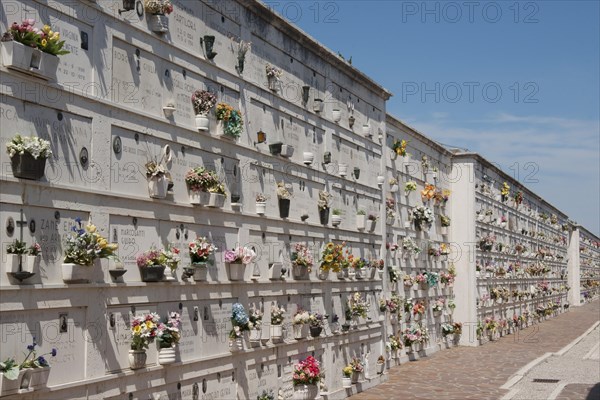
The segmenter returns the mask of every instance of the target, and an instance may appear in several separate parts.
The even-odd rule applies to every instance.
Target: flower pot
[[[442,226],[440,229],[440,233],[443,235],[447,235],[448,233],[448,227]]]
[[[256,202],[256,213],[259,215],[264,215],[266,211],[266,202]]]
[[[356,221],[357,229],[360,230],[364,230],[366,226],[366,215],[356,215]]]
[[[47,386],[47,384],[50,372],[50,367],[44,367],[40,368],[33,368],[31,371],[31,376],[29,384],[29,387],[33,389],[39,389]]]
[[[418,314],[413,314],[413,319],[416,321],[421,321],[423,317],[423,314],[417,313]]]
[[[143,267],[139,268],[142,282],[158,282],[163,281],[164,277],[165,265],[154,265],[156,266]]]
[[[329,275],[329,270],[323,270],[319,269],[317,273],[318,278],[321,280],[327,280]]]
[[[162,365],[172,364],[176,362],[176,349],[173,345],[169,347],[165,347],[165,348],[160,347],[158,351],[158,362],[161,366]]]
[[[292,272],[294,279],[298,280],[301,279],[306,279],[307,277],[308,270],[307,266],[303,265],[292,264]]]
[[[62,263],[62,275],[64,283],[89,283],[93,274],[94,270],[94,266],[88,266],[80,265],[72,263]]]
[[[148,17],[148,27],[152,32],[159,33],[164,33],[169,31],[169,21],[167,16],[162,14],[149,14]]]
[[[210,192],[209,197],[208,207],[217,208],[222,208],[224,205],[226,197],[225,195],[216,193],[211,193]]]
[[[36,160],[30,153],[25,153],[23,154],[15,154],[11,159],[11,164],[14,177],[33,180],[40,180],[44,175],[46,162],[46,158],[38,157]]]
[[[310,165],[313,163],[314,159],[314,154],[311,152],[303,152],[303,163],[306,165]]]
[[[393,225],[395,222],[395,217],[388,216],[387,218],[386,216],[386,224],[389,225]]]
[[[367,275],[369,279],[375,279],[378,268],[370,267]],[[380,270],[381,272],[384,270]]]
[[[332,158],[331,152],[327,151],[326,151],[323,156],[323,164],[327,164],[331,163],[331,156]]]
[[[341,110],[337,109],[333,109],[332,112],[332,120],[336,123],[338,123],[341,119],[342,113],[341,115]]]
[[[176,281],[175,271],[168,267],[166,267],[164,271],[164,274],[163,281],[168,281],[172,282]]]
[[[293,156],[294,152],[294,147],[290,145],[283,144],[281,148],[281,154],[279,154],[283,157],[290,158]]]
[[[280,262],[274,262],[269,264],[269,279],[272,280],[279,280],[283,279],[283,273],[282,275],[283,268],[283,264]]]
[[[256,344],[260,343],[262,335],[262,330],[260,329],[250,329],[249,333],[249,337],[248,339],[251,344]]]
[[[356,180],[358,180],[360,176],[360,168],[356,167],[354,167],[353,172],[353,176],[354,176]]]
[[[384,374],[385,367],[385,363],[377,363],[377,373],[380,375]]]
[[[438,318],[441,317],[442,313],[441,309],[440,311],[433,311],[433,314],[434,318]]]
[[[59,57],[55,55],[49,54],[51,53],[42,52],[41,55],[40,67],[39,71],[41,76],[46,79],[54,81],[57,79],[56,74],[59,62]]]
[[[399,187],[396,183],[395,185],[391,185],[390,188],[390,193],[395,193],[399,191]]]
[[[35,269],[39,269],[39,268],[41,261],[41,255],[35,256],[33,256],[27,255],[25,261],[22,266],[22,271],[27,272],[33,273]]]
[[[312,400],[316,399],[319,394],[319,389],[317,384],[311,384],[305,385],[302,384],[298,385],[294,385],[294,393],[293,400]]]
[[[378,176],[377,177],[377,185],[381,187],[385,182],[385,177],[380,175]]]
[[[168,181],[165,175],[158,176],[153,176],[148,178],[148,190],[150,198],[162,199],[166,198],[167,194]]]
[[[283,145],[283,143],[279,142],[275,143],[269,144],[269,150],[272,155],[278,155],[281,153]]]
[[[323,100],[319,99],[314,99],[313,102],[313,111],[317,113],[319,113],[323,111],[324,105]]]
[[[244,280],[245,266],[243,263],[229,263],[228,262],[227,267],[230,282],[231,281],[237,281]]]
[[[351,388],[352,386],[352,384],[351,377],[343,377],[342,380],[342,387],[345,388]]]
[[[371,128],[368,124],[364,124],[362,128],[362,134],[367,137],[373,136],[371,134]]]
[[[364,279],[365,275],[364,274],[364,269],[362,268],[358,269],[355,269],[354,271],[354,275],[356,279],[360,280]]]
[[[352,129],[355,123],[355,117],[351,115],[350,117],[349,115],[348,122],[349,128]]]
[[[147,355],[145,350],[129,350],[129,364],[131,369],[133,370],[143,368],[146,364]]]
[[[267,76],[269,90],[276,92],[278,87],[278,84],[279,80],[274,76]]]
[[[16,254],[7,254],[6,272],[9,273],[14,273],[19,272],[19,263],[22,258],[22,255]],[[25,260],[23,260],[23,264],[25,264]]]
[[[194,273],[193,277],[195,282],[206,281],[207,279],[207,275],[208,269],[206,264],[205,262],[203,263],[191,263],[194,268]]]
[[[278,342],[282,340],[283,336],[283,326],[281,325],[271,325],[270,328],[271,340],[274,342]]]
[[[190,204],[197,205],[206,205],[208,204],[210,199],[210,195],[208,192],[202,191],[195,191],[188,189],[188,193],[190,201]]]
[[[344,163],[339,163],[338,166],[338,172],[340,176],[344,177],[347,175],[348,165]]]
[[[351,377],[351,381],[353,384],[358,383],[360,377],[360,373],[355,371],[353,371]]]
[[[238,337],[234,339],[230,339],[229,344],[229,350],[232,352],[238,352],[243,350],[244,348],[243,343],[243,339],[242,337]]]
[[[39,73],[40,66],[41,62],[42,52],[37,49],[23,45],[23,44],[13,40],[13,41],[0,42],[1,47],[0,52],[2,64],[8,68],[15,69],[25,72]]]
[[[21,370],[18,379],[17,377],[18,385],[19,389],[24,390],[26,390],[30,388],[32,378],[33,374],[33,368],[26,368]]]
[[[376,222],[377,221],[368,219],[366,223],[366,229],[371,232],[374,231]]]
[[[196,114],[195,119],[196,124],[196,128],[200,131],[208,131],[210,127],[210,121],[207,113],[203,114]]]
[[[280,218],[288,218],[289,216],[290,206],[291,200],[289,199],[279,199],[279,208]]]
[[[321,327],[310,326],[309,328],[311,337],[315,338],[320,336],[321,333],[323,328]]]
[[[341,216],[339,215],[334,214],[333,216],[332,214],[332,226],[336,227],[340,225],[342,220]]]
[[[293,332],[294,338],[295,340],[299,340],[304,339],[306,335],[304,331],[304,324],[297,324],[293,325]]]
[[[329,218],[329,208],[325,208],[319,210],[320,223],[323,225],[327,225]]]

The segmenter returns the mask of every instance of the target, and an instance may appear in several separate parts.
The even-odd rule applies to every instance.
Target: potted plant
[[[238,62],[235,68],[238,73],[241,74],[243,73],[245,61],[246,53],[250,50],[251,46],[251,42],[247,42],[241,39],[238,45],[237,60]]]
[[[341,271],[342,265],[345,259],[343,252],[344,244],[335,244],[329,241],[324,247],[320,258],[319,275],[319,279],[326,279],[330,271],[337,273]]]
[[[256,196],[256,213],[259,215],[264,215],[266,211],[266,204],[267,198],[264,194],[260,193],[259,192]]]
[[[357,229],[360,230],[364,230],[366,226],[366,211],[361,209],[357,211],[356,218]]]
[[[256,260],[256,252],[251,248],[246,246],[242,247],[238,247],[231,250],[225,250],[224,256],[225,264],[227,262],[229,279],[232,281],[244,280],[245,266]]]
[[[271,339],[274,343],[279,342],[283,339],[283,325],[285,309],[283,307],[279,307],[274,303],[271,308]]]
[[[435,302],[432,307],[433,315],[436,319],[437,318],[441,316],[445,306],[445,300],[442,296],[435,301]]]
[[[249,329],[249,324],[250,320],[242,304],[238,303],[234,303],[232,307],[232,318],[231,316],[232,329],[229,334],[229,348],[231,352],[235,352],[243,350],[244,336],[248,336]]]
[[[54,348],[49,352],[41,355],[37,355],[37,343],[34,336],[32,343],[27,346],[28,353],[26,355],[22,363],[17,366],[17,381],[19,389],[36,389],[46,387],[50,371],[50,365],[45,356],[55,357],[58,351]],[[15,367],[12,364],[8,372],[7,380],[8,379],[15,374],[11,370]],[[5,365],[11,364],[10,359],[5,362]],[[3,391],[1,388],[0,393]]]
[[[189,243],[188,249],[192,267],[194,270],[194,281],[205,281],[207,276],[207,263],[210,256],[212,254],[217,250],[217,247],[210,243],[206,237],[197,237],[194,241]]]
[[[199,131],[208,131],[210,126],[209,113],[214,107],[217,101],[215,94],[207,90],[196,90],[192,95],[191,99],[195,114],[195,118],[196,126]]]
[[[158,346],[158,363],[162,365],[171,364],[175,363],[176,359],[176,347],[180,340],[181,324],[181,318],[179,313],[175,312],[169,312],[168,317],[164,318],[162,322],[159,323],[158,328],[158,332],[156,338]]]
[[[389,197],[386,200],[386,224],[388,225],[392,225],[395,223],[396,219],[396,202],[393,198]]]
[[[254,346],[260,343],[262,335],[262,324],[263,312],[258,308],[252,305],[249,309],[249,321],[248,325],[249,331],[249,339],[250,343]]]
[[[165,266],[164,279],[167,281],[175,281],[176,279],[175,273],[181,259],[179,255],[180,251],[176,246],[175,248],[172,244],[168,244],[165,249],[161,251],[164,258],[163,262]]]
[[[339,318],[337,314],[334,314],[331,318],[331,322],[329,326],[330,326],[331,332],[333,334],[338,334],[340,330]]]
[[[299,340],[306,338],[306,324],[308,324],[309,318],[309,312],[305,311],[300,308],[298,308],[292,319],[294,339]]]
[[[390,191],[391,193],[395,193],[398,192],[399,188],[398,181],[396,178],[391,178],[388,180],[389,188],[390,186]]]
[[[319,363],[313,356],[309,356],[294,366],[293,376],[294,399],[299,400],[311,400],[317,398],[319,394],[319,383],[321,379],[321,372]]]
[[[309,248],[306,244],[302,243],[296,243],[294,246],[294,250],[291,254],[292,272],[295,279],[302,279],[306,277],[311,271],[313,264],[313,257],[311,252]]]
[[[345,388],[351,388],[352,386],[352,381],[351,379],[353,371],[352,365],[346,365],[342,370],[343,375],[342,380],[342,387]]]
[[[13,175],[18,178],[36,180],[40,180],[44,175],[46,161],[52,154],[50,147],[50,142],[35,136],[29,137],[23,137],[17,133],[6,146],[10,158]]]
[[[115,252],[119,246],[114,243],[110,243],[102,236],[97,231],[97,227],[89,222],[84,228],[80,218],[75,219],[76,224],[71,229],[71,234],[67,236],[64,254],[64,260],[62,266],[62,271],[63,281],[67,283],[87,283],[91,280],[91,276],[93,272],[93,266],[96,260],[103,259],[117,259]]]
[[[358,326],[359,318],[360,317],[367,319],[367,314],[369,310],[369,303],[367,303],[363,295],[359,292],[355,292],[354,294],[349,297],[347,304],[348,309],[352,319],[353,327],[355,330]]]
[[[379,375],[383,375],[385,368],[385,359],[383,355],[380,355],[378,358],[376,363],[377,367],[377,372]]]
[[[271,64],[266,64],[266,73],[268,81],[268,88],[273,91],[276,92],[278,88],[281,84],[280,79],[283,73],[281,69],[275,67],[270,65]]]
[[[0,396],[4,396],[12,394],[17,393],[20,388],[21,383],[23,375],[23,371],[19,369],[19,365],[14,358],[7,358],[4,362],[0,362]]]
[[[403,157],[407,156],[407,150],[406,152],[408,142],[406,140],[402,139],[403,140],[394,139],[394,140],[392,144],[392,150],[391,155],[392,159],[396,159],[397,156],[401,156]]]
[[[434,216],[432,211],[430,208],[423,206],[417,206],[412,209],[410,214],[411,218],[414,223],[417,230],[420,230],[424,228],[428,230],[433,222],[434,220]]]
[[[15,273],[20,271],[25,271],[27,268],[27,263],[24,258],[28,252],[26,243],[15,238],[15,241],[7,246],[6,251],[7,255],[6,272],[11,273]]]
[[[329,215],[330,205],[332,199],[332,195],[326,191],[322,190],[323,191],[319,191],[319,198],[317,203],[319,211],[320,221],[321,225],[327,225],[329,219]]]
[[[370,280],[375,278],[376,271],[377,272],[379,272],[381,278],[383,274],[385,263],[383,259],[373,259],[369,261],[368,267],[370,272],[368,276]]]
[[[216,107],[216,117],[218,122],[217,129],[217,135],[226,138],[236,140],[240,137],[243,130],[243,119],[240,111],[225,103],[218,103]]]
[[[148,182],[148,188],[149,194],[151,198],[163,199],[166,198],[167,194],[168,181],[165,168],[162,164],[155,161],[150,161],[145,164],[146,171],[146,175]]]
[[[147,356],[146,351],[149,347],[149,344],[154,341],[158,333],[158,328],[160,321],[160,316],[155,313],[150,313],[140,317],[133,317],[131,321],[131,328],[130,328],[132,339],[129,355],[129,363],[131,369],[139,369],[145,367]]]
[[[150,30],[156,33],[164,33],[169,31],[169,23],[167,15],[174,11],[170,0],[144,0],[144,5],[148,20],[148,26]]]
[[[343,210],[335,208],[334,208],[332,212],[332,226],[336,227],[340,225],[342,220],[342,218]]]
[[[367,264],[367,260],[361,257],[357,258],[353,258],[352,267],[354,271],[355,277],[357,279],[363,279],[365,276],[364,271],[366,268]]]
[[[187,172],[185,179],[191,204],[201,204],[210,207],[215,207],[219,208],[223,207],[226,197],[226,193],[224,184],[215,171],[209,170],[202,166],[199,166]]]
[[[168,262],[170,261],[165,250],[158,250],[152,247],[151,249],[137,256],[136,261],[140,271],[141,279],[144,282],[159,282],[163,280],[165,275],[164,272]]]
[[[308,323],[311,337],[315,338],[320,336],[324,325],[325,317],[324,315],[317,312],[312,312],[309,314]]]
[[[440,217],[441,231],[439,232],[443,235],[447,235],[448,233],[448,228],[450,225],[451,220],[448,216],[441,214]]]
[[[376,223],[378,216],[373,213],[369,213],[367,217],[367,222],[366,227],[368,231],[374,231]]]
[[[286,184],[282,181],[277,183],[277,193],[279,205],[280,218],[288,218],[289,214],[291,199],[292,195],[289,190],[292,186],[290,184]]]
[[[363,362],[359,358],[353,357],[349,365],[352,367],[352,374],[351,379],[352,383],[358,383],[359,380],[361,375],[364,371],[364,366]]]

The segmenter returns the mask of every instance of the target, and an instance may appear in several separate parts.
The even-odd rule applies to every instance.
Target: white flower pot
[[[357,229],[360,230],[364,230],[366,226],[366,215],[356,215],[356,221]]]
[[[149,194],[151,198],[162,199],[166,198],[167,194],[168,181],[165,175],[158,176],[148,177],[148,188]]]
[[[324,105],[323,101],[320,99],[314,99],[313,102],[313,111],[317,113],[319,113],[323,111]]]
[[[31,374],[30,384],[29,386],[33,389],[39,389],[47,386],[47,384],[50,372],[50,367],[44,367],[40,368],[36,368],[32,369]]]
[[[351,381],[353,384],[358,383],[360,377],[360,373],[358,372],[353,371],[352,375],[351,376]]]
[[[224,205],[226,197],[225,195],[216,193],[210,193],[208,205],[208,207],[218,208],[222,208]]]
[[[228,271],[229,275],[229,279],[232,281],[239,281],[244,280],[245,266],[243,263],[228,263],[227,266]]]
[[[377,177],[377,182],[378,186],[382,187],[381,186],[385,183],[385,177],[380,175],[378,176]]]
[[[11,394],[17,393],[20,387],[21,382],[24,374],[24,370],[20,370],[19,375],[16,379],[12,380],[5,378],[4,373],[0,373],[0,396],[5,396]]]
[[[342,377],[342,388],[351,388],[352,386],[352,382],[350,377],[344,377],[346,376]]]
[[[148,29],[156,33],[164,33],[169,31],[169,21],[167,15],[155,14],[151,14],[147,16],[148,18]]]
[[[397,185],[391,185],[390,188],[390,193],[394,193],[398,192],[399,188],[400,187],[396,184]]]
[[[271,280],[281,280],[282,278],[282,273],[283,263],[279,262],[273,262],[275,263],[270,263],[269,268],[270,273],[269,278]]]
[[[270,326],[271,340],[274,342],[278,342],[282,340],[283,336],[283,326],[281,325],[272,325]]]
[[[145,367],[146,363],[147,355],[145,350],[129,350],[129,364],[131,369],[139,369]]]
[[[207,114],[198,114],[195,116],[196,128],[200,131],[208,131],[210,127],[210,121]]]
[[[59,57],[42,51],[41,56],[40,66],[39,73],[40,71],[40,76],[49,80],[56,81],[56,74],[59,62]]]
[[[173,345],[172,347],[163,348],[159,348],[158,353],[158,362],[161,366],[162,365],[172,364],[176,362],[176,349]]]
[[[197,205],[206,205],[209,203],[210,195],[208,192],[200,191],[193,191],[188,189],[188,193],[190,201],[190,204]]]
[[[293,326],[293,331],[294,339],[296,340],[300,340],[305,338],[306,337],[306,333],[304,331],[304,324],[296,324],[294,325]]]
[[[364,279],[364,269],[362,268],[360,269],[354,269],[355,280],[356,279],[360,280]]]
[[[261,340],[262,334],[262,330],[260,329],[251,329],[250,331],[249,338],[249,342],[254,345],[255,344],[259,344]]]
[[[344,177],[347,175],[348,165],[349,164],[342,163],[338,163],[338,172],[340,176]]]
[[[342,220],[341,216],[339,215],[332,215],[331,219],[332,223],[332,227],[333,225],[335,227],[340,225]]]
[[[444,226],[443,225],[440,229],[440,233],[443,235],[447,235],[448,233],[448,227]]]
[[[62,278],[65,283],[90,283],[94,270],[95,266],[85,266],[72,263],[62,263]]]
[[[294,391],[293,400],[312,400],[316,399],[319,395],[319,389],[318,385],[314,384],[308,385],[294,385]]]
[[[243,343],[243,339],[242,337],[238,337],[234,339],[230,339],[229,344],[229,349],[231,352],[235,352],[242,351],[244,348]]]
[[[377,366],[377,372],[379,375],[383,375],[385,370],[385,363],[378,363]]]
[[[266,202],[256,202],[256,213],[259,215],[264,215],[266,211]]]
[[[166,267],[164,271],[164,276],[163,280],[172,282],[176,281],[176,276],[175,278],[174,272],[171,268],[167,267]]]
[[[205,262],[203,267],[200,263],[194,266],[194,273],[193,278],[195,282],[200,282],[205,281],[207,280],[207,276],[208,268],[207,269]]]
[[[373,220],[367,219],[366,224],[366,229],[371,232],[374,231],[376,222],[377,221]]]
[[[314,154],[311,152],[303,152],[303,163],[306,165],[310,165],[313,163],[314,159]]]
[[[19,260],[20,260],[22,256],[18,254],[7,254],[6,272],[9,273],[14,273],[19,272]],[[23,260],[23,269],[25,266],[25,260]]]
[[[15,41],[9,41],[5,42],[0,42],[1,49],[0,50],[0,55],[2,60],[2,64],[8,68],[20,70],[26,72],[31,72],[39,74],[42,54],[40,50],[29,47]]]
[[[294,152],[294,148],[293,146],[284,144],[281,148],[281,156],[286,158],[290,158],[293,156]]]
[[[341,115],[341,110],[337,109],[333,109],[332,112],[332,120],[336,123],[338,123],[341,119],[342,113]]]
[[[365,137],[369,137],[372,136],[371,133],[371,128],[368,124],[364,124],[362,128],[362,132]]]

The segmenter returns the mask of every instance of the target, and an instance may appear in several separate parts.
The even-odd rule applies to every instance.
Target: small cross
[[[23,209],[20,209],[20,219],[16,221],[16,225],[19,226],[20,230],[20,235],[19,233],[21,243],[23,240],[23,227],[27,225],[27,221],[23,217]],[[22,271],[22,265],[23,257],[19,257],[19,271]]]

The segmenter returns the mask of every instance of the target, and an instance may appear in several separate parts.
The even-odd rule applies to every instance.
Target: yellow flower
[[[142,326],[138,325],[134,327],[133,326],[132,330],[134,334],[140,334],[141,332],[141,327]]]
[[[44,25],[44,27],[42,29],[43,32],[47,34],[49,33],[47,32],[51,32],[51,27],[48,25]]]
[[[325,261],[329,263],[333,261],[333,255],[330,254],[325,257]]]
[[[42,39],[41,43],[42,47],[46,47],[47,44],[47,40],[46,39]]]
[[[326,247],[327,247],[328,250],[332,250],[334,248],[334,244],[331,242],[329,242]]]
[[[102,238],[99,241],[98,239],[98,244],[102,250],[103,249],[108,245],[106,244],[108,244],[106,239]]]
[[[59,41],[60,39],[60,34],[57,32],[53,32],[55,33],[51,36],[51,40],[54,41]]]
[[[87,227],[88,232],[93,233],[95,233],[97,229],[95,225],[91,224],[90,223]]]
[[[155,327],[154,323],[151,321],[146,321],[145,324],[147,329],[151,330],[152,329]]]
[[[118,245],[115,243],[110,243],[112,244],[108,244],[107,247],[108,249],[113,251],[118,249]]]

